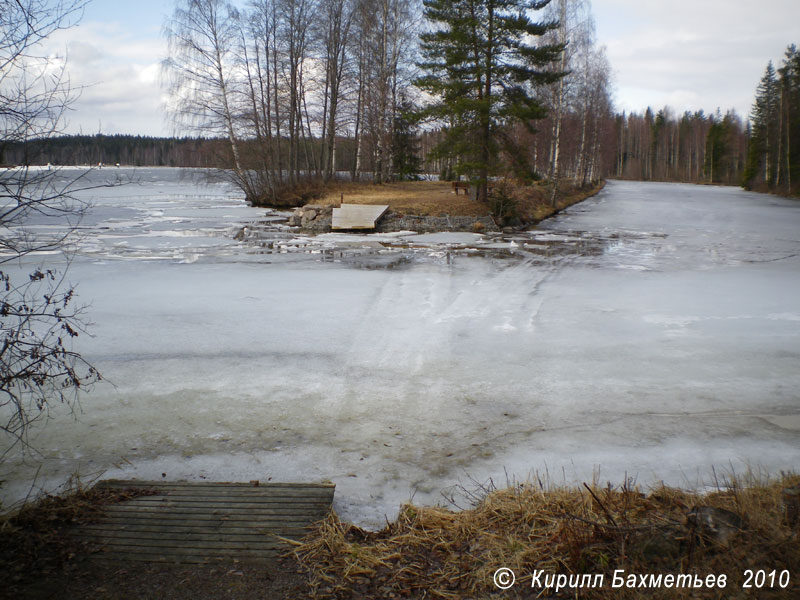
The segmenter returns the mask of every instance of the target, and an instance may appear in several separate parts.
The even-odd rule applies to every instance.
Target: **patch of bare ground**
[[[212,565],[169,565],[140,563],[118,564],[85,560],[78,560],[58,571],[40,575],[38,580],[29,580],[22,586],[18,581],[0,592],[0,597],[9,599],[52,600],[208,600],[225,599],[248,600],[289,600],[312,597],[305,579],[292,559],[284,559],[262,564],[221,563]]]
[[[401,214],[428,216],[452,215],[477,217],[489,214],[489,208],[486,204],[472,200],[462,191],[456,195],[450,182],[419,181],[415,182],[396,182],[379,185],[356,183],[336,182],[316,204],[337,206],[341,203],[364,204],[388,204],[391,211]]]

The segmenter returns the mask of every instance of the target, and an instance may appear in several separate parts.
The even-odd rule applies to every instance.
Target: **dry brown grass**
[[[550,189],[546,183],[522,184],[510,182],[495,185],[495,190],[502,190],[506,198],[505,203],[498,206],[496,199],[488,204],[472,200],[462,192],[457,197],[453,192],[452,183],[445,181],[407,181],[380,185],[340,182],[334,183],[320,199],[312,202],[326,206],[338,206],[343,202],[350,204],[388,204],[391,211],[402,214],[426,216],[440,216],[447,215],[458,216],[481,217],[494,212],[495,217],[502,217],[526,224],[536,223],[575,203],[592,196],[602,189],[603,183],[585,188],[577,187],[568,181],[561,182],[561,190],[555,207],[550,205]]]
[[[551,188],[546,182],[539,182],[529,185],[520,185],[512,182],[507,184],[508,194],[513,201],[516,215],[524,223],[537,223],[572,205],[598,193],[605,185],[604,181],[585,187],[580,186],[568,180],[564,180],[560,184],[555,207],[550,204]]]
[[[516,222],[528,224],[538,222],[573,204],[597,193],[603,186],[602,182],[594,186],[580,189],[568,181],[561,182],[561,192],[555,207],[550,205],[550,189],[546,183],[522,184],[511,182],[495,185],[495,190],[503,189],[508,201],[502,207],[493,201],[487,204],[472,200],[462,192],[456,197],[450,182],[421,181],[417,182],[398,182],[381,185],[359,183],[335,182],[315,204],[337,206],[342,202],[358,204],[387,204],[395,213],[425,216],[441,216],[445,215],[481,217],[494,212],[495,216],[516,217]]]
[[[387,204],[392,211],[402,214],[409,214],[427,216],[455,215],[480,217],[489,214],[489,208],[486,204],[474,201],[461,191],[457,197],[452,190],[452,184],[447,182],[418,181],[420,182],[396,182],[380,185],[339,182],[332,185],[330,189],[316,204],[338,206],[341,202],[357,204]]]
[[[307,570],[314,598],[424,598],[549,597],[599,599],[655,598],[800,598],[800,554],[797,529],[790,529],[781,509],[781,490],[800,481],[797,476],[783,476],[777,481],[756,481],[752,477],[732,480],[705,496],[663,486],[646,494],[632,486],[567,488],[542,485],[512,485],[508,489],[488,491],[473,509],[455,512],[442,508],[403,507],[398,519],[376,534],[342,522],[332,513],[295,551],[296,558]],[[626,573],[688,573],[726,575],[728,579],[725,589],[611,589],[613,570],[624,569]],[[739,514],[744,522],[727,541],[717,539],[686,516],[694,506],[709,506]],[[563,590],[555,597],[552,589],[531,589],[533,570],[565,574],[604,573],[603,588]],[[790,570],[791,587],[742,591],[744,569]],[[511,568],[517,576],[515,587],[502,593],[493,586],[493,574],[500,566]]]

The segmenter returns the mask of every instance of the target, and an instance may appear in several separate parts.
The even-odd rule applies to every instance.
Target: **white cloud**
[[[608,55],[615,72],[619,108],[643,110],[648,106],[659,108],[668,103],[677,110],[707,110],[734,108],[744,117],[748,114],[756,86],[768,60],[779,61],[789,43],[800,43],[800,3],[795,0],[763,0],[757,5],[739,0],[673,0],[669,2],[632,0],[599,0],[594,4],[599,40],[608,46]]]
[[[593,7],[597,23],[598,42],[607,46],[617,88],[615,95],[619,109],[643,111],[648,105],[655,109],[668,105],[677,112],[702,109],[708,112],[733,107],[744,117],[749,113],[755,89],[768,60],[779,62],[787,45],[800,42],[800,0],[762,0],[757,4],[736,0],[595,0]],[[164,7],[152,2],[140,12],[118,14],[117,6],[100,2],[96,8],[105,8],[98,18],[109,22],[88,20],[77,27],[54,35],[49,46],[52,54],[67,55],[72,85],[85,87],[71,114],[69,132],[96,133],[101,122],[103,133],[135,133],[168,136],[169,130],[162,115],[163,92],[159,86],[160,61],[166,54],[166,45],[153,22],[164,17],[156,12]],[[147,23],[136,23],[138,13],[148,15]]]
[[[165,41],[155,36],[142,37],[141,32],[125,30],[121,25],[93,22],[86,22],[72,29],[60,32],[49,41],[52,52],[62,54],[66,51],[69,75],[72,86],[81,89],[80,96],[69,114],[67,132],[93,134],[99,131],[107,134],[122,133],[168,135],[162,115],[159,79],[160,62],[166,53]]]

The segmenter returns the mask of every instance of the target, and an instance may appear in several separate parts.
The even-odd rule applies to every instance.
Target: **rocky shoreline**
[[[446,231],[451,232],[497,232],[501,230],[490,215],[480,217],[443,215],[433,216],[407,215],[389,211],[378,222],[374,232],[385,233],[403,231],[413,231],[419,233],[429,233]],[[301,228],[305,232],[314,234],[331,232],[332,206],[308,205],[297,208],[289,218],[288,225]]]

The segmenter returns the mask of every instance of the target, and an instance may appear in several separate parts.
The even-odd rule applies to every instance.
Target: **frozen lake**
[[[84,397],[78,418],[58,414],[30,439],[44,457],[13,457],[0,467],[5,501],[24,496],[40,463],[39,484],[55,486],[72,472],[129,478],[300,481],[329,479],[337,484],[335,508],[343,518],[378,527],[405,501],[436,504],[456,484],[549,472],[553,480],[656,481],[695,487],[711,480],[711,470],[744,472],[749,466],[771,472],[798,468],[800,447],[800,203],[736,189],[648,183],[610,182],[603,192],[528,233],[511,236],[448,235],[302,236],[278,222],[282,215],[248,207],[226,183],[208,184],[170,168],[137,170],[141,184],[89,192],[96,207],[84,223],[69,277],[89,311],[94,338],[81,337],[79,348],[107,378]]]

